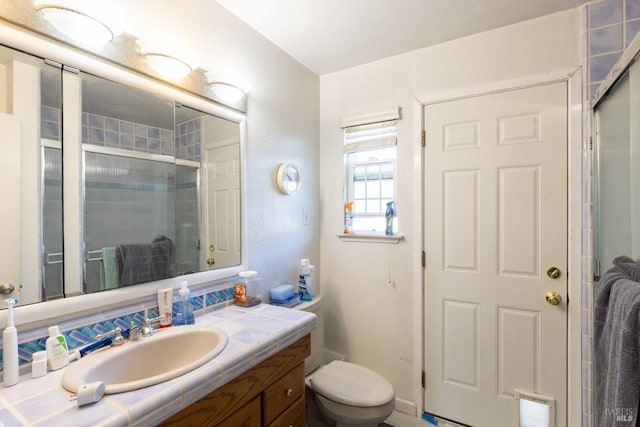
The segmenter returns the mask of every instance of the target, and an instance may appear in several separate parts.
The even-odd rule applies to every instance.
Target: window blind
[[[349,127],[344,128],[344,152],[347,153],[383,148],[397,145],[396,119],[389,121],[381,122]]]
[[[389,147],[397,145],[397,139],[396,124],[400,117],[400,111],[399,106],[388,110],[365,115],[346,117],[341,118],[340,125],[344,132],[344,148],[345,154],[361,151]]]

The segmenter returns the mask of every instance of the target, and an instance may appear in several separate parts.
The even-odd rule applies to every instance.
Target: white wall
[[[207,43],[200,47],[199,56],[212,55],[217,58],[221,69],[236,69],[250,85],[247,109],[248,160],[247,169],[248,206],[242,207],[248,215],[249,267],[258,271],[267,284],[293,283],[297,278],[299,258],[309,258],[314,262],[319,261],[319,164],[318,160],[319,78],[216,3],[202,2],[207,23]],[[300,192],[292,196],[281,195],[276,188],[274,174],[280,162],[293,162],[300,167],[303,182]],[[309,211],[309,225],[303,225],[302,209]]]
[[[415,268],[413,247],[420,244],[420,231],[411,226],[420,214],[420,201],[413,198],[419,182],[413,182],[414,166],[419,159],[414,158],[414,144],[419,144],[414,129],[413,107],[416,98],[519,78],[578,67],[580,63],[580,43],[579,10],[575,9],[538,19],[411,52],[320,77],[320,134],[321,264],[322,283],[325,305],[325,346],[346,355],[347,359],[374,369],[392,382],[398,398],[410,402],[415,400],[414,390],[420,380],[414,373],[414,363],[421,367],[421,360],[412,360],[415,349],[414,334],[422,334],[419,314],[414,313],[414,290],[420,288],[421,283],[414,283],[412,273]],[[381,111],[394,106],[401,106],[402,119],[399,123],[398,213],[399,233],[406,238],[397,245],[344,242],[335,237],[341,232],[343,223],[342,138],[339,122],[340,117]]]

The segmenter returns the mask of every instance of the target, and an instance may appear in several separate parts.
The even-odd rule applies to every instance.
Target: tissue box
[[[284,301],[290,298],[294,293],[294,289],[293,285],[287,284],[283,284],[275,287],[270,290],[270,299],[278,301]]]

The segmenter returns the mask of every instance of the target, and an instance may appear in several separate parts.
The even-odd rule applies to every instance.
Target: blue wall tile
[[[625,3],[625,18],[626,20],[630,20],[640,18],[640,0],[626,0]]]
[[[622,0],[605,0],[600,2],[590,4],[589,10],[590,20],[590,28],[594,28],[617,23],[622,21]]]
[[[589,74],[590,78],[590,82],[597,82],[603,80],[616,62],[622,53],[618,53],[608,54],[597,56],[590,57]]]
[[[625,47],[626,47],[630,44],[633,39],[640,31],[640,20],[635,20],[637,21],[631,21],[626,23],[626,32],[625,36],[626,38]]]
[[[622,50],[623,44],[622,24],[619,24],[610,26],[590,31],[589,34],[590,39],[589,50],[590,55],[600,54],[615,51]]]

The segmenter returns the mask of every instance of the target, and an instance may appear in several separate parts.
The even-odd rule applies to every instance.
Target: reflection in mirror
[[[42,148],[41,159],[43,166],[43,174],[41,183],[42,193],[42,237],[44,250],[42,276],[42,300],[45,301],[64,297],[63,280],[64,271],[63,258],[63,214],[62,191],[62,135],[61,131],[62,93],[61,70],[57,67],[43,66],[41,77],[40,139]]]
[[[0,126],[3,130],[3,142],[0,146],[2,182],[15,184],[2,186],[3,201],[10,208],[2,211],[2,254],[9,254],[0,260],[0,284],[8,283],[14,286],[13,292],[2,298],[17,297],[22,305],[100,291],[187,274],[241,265],[240,168],[240,131],[237,123],[175,103],[170,99],[86,73],[73,74],[81,83],[81,105],[63,105],[63,75],[68,72],[37,57],[0,45]],[[74,165],[65,160],[64,167],[80,169],[78,198],[66,196],[63,204],[63,148],[81,147],[81,154]],[[81,109],[81,133],[75,141],[62,141],[63,117]],[[65,284],[65,261],[81,268],[82,283]],[[62,225],[64,218],[73,217],[80,228],[69,235]],[[81,255],[68,257],[75,243],[82,246]],[[155,262],[141,264],[140,260],[146,252]],[[67,209],[72,205],[81,206],[81,214]]]
[[[240,265],[239,224],[239,130],[237,124],[179,105],[165,99],[105,79],[82,73],[84,197],[84,293],[88,293],[153,281],[206,270]],[[200,173],[202,161],[206,161],[206,181],[201,181]]]
[[[84,180],[84,293],[88,293],[173,277],[177,274],[175,263],[176,174],[174,161],[173,132],[173,102],[111,81],[83,73],[82,78],[82,136]]]
[[[241,261],[240,241],[241,237],[240,184],[240,138],[239,129],[236,123],[203,113],[184,106],[176,108],[176,137],[181,151],[187,149],[187,153],[179,153],[183,157],[191,157],[188,153],[192,141],[199,141],[194,147],[194,156],[203,166],[202,187],[203,227],[200,239],[203,243],[199,271],[203,271],[239,265]],[[190,228],[190,222],[185,222],[183,226]],[[182,230],[186,234],[188,230]]]
[[[60,166],[61,134],[60,122],[61,108],[61,68],[48,65],[40,58],[0,45],[0,128],[3,134],[0,149],[2,187],[0,191],[5,208],[0,215],[2,238],[0,242],[2,256],[0,260],[1,283],[8,293],[3,292],[2,298],[16,298],[23,304],[58,298],[63,295],[61,170]]]

